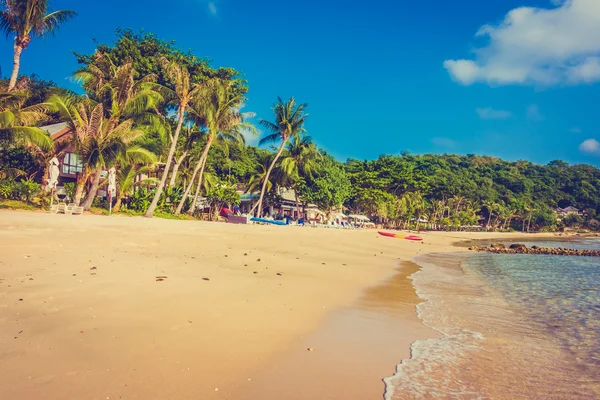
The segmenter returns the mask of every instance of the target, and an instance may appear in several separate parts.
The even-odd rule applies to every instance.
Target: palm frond
[[[19,126],[15,127],[9,128],[11,132],[14,136],[15,140],[20,141],[28,145],[34,145],[44,150],[48,150],[52,148],[53,143],[47,132],[39,128],[35,127],[28,127]]]
[[[43,17],[39,22],[35,24],[34,28],[34,32],[39,36],[43,36],[47,34],[53,34],[57,31],[60,26],[69,20],[77,16],[76,12],[69,10],[60,10],[51,13]]]

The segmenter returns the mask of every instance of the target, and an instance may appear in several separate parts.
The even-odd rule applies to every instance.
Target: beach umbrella
[[[57,183],[58,185],[59,169],[59,163],[58,158],[54,157],[50,160],[49,167],[49,177],[48,181],[47,190],[52,190],[56,189]]]
[[[116,197],[116,169],[113,167],[111,167],[108,172],[108,188],[107,188],[109,200],[109,213],[113,212],[112,211],[112,200],[115,195]]]
[[[51,204],[50,211],[52,210],[54,193],[58,183],[59,173],[59,163],[58,158],[54,157],[50,160],[49,167],[49,177],[46,191],[47,190],[51,190]]]

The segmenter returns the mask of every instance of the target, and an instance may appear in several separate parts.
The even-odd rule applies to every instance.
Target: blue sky
[[[105,44],[113,41],[115,27],[144,29],[211,59],[214,66],[230,66],[242,71],[250,86],[246,110],[256,112],[259,118],[271,119],[270,109],[277,96],[294,97],[309,104],[308,132],[319,145],[341,160],[351,157],[368,160],[383,153],[397,154],[404,150],[414,153],[473,153],[545,163],[557,159],[600,166],[599,94],[600,70],[600,3],[596,0],[516,0],[490,1],[470,0],[405,2],[376,0],[368,2],[307,1],[180,0],[162,1],[104,0],[102,4],[77,0],[52,0],[53,9],[74,9],[80,15],[65,26],[56,37],[34,41],[22,56],[22,70],[73,88],[67,77],[77,66],[71,50],[90,54],[95,48],[92,37]],[[12,40],[1,40],[0,63],[5,77],[11,71]]]

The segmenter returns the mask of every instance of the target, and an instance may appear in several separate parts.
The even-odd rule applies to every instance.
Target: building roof
[[[64,122],[45,126],[40,127],[44,130],[50,135],[53,140],[57,140],[70,133],[72,131],[71,130],[68,123]]]

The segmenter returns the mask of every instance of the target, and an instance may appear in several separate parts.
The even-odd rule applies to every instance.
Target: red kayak
[[[406,236],[401,235],[397,234],[379,231],[378,232],[379,234],[383,236],[388,237],[403,239],[417,241],[421,241],[424,239],[420,237],[412,235]]]

